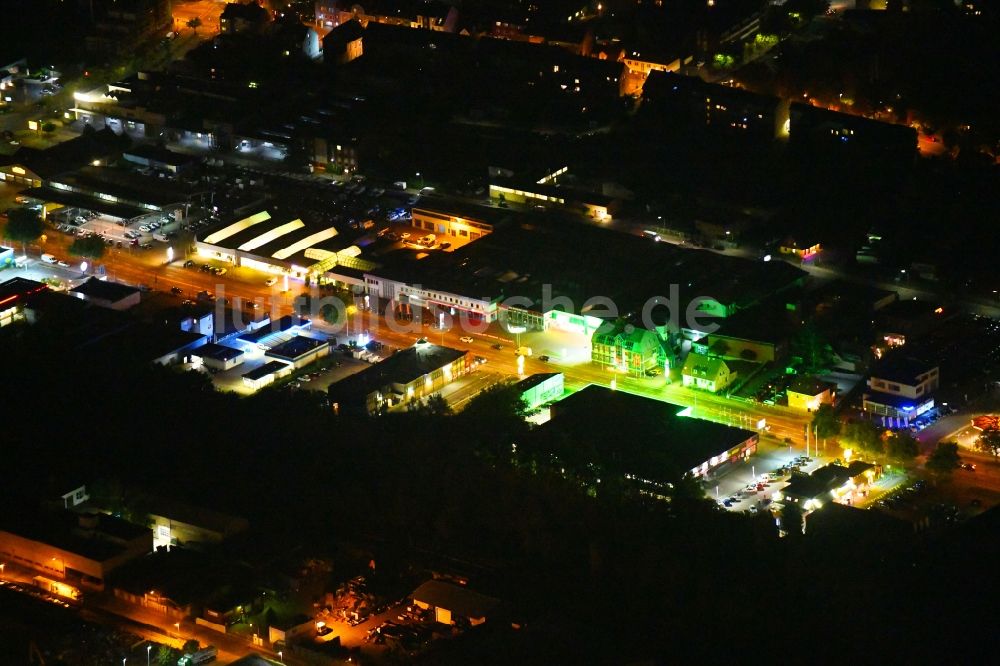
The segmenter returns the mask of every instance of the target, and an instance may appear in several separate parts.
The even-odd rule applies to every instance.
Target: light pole
[[[283,653],[282,651],[278,651],[279,660],[283,663]]]
[[[147,645],[147,666],[150,666],[150,655],[152,646],[151,645]]]

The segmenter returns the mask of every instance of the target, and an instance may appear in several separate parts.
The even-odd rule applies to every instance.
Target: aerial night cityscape
[[[988,664],[1000,653],[1000,1],[982,0],[2,0],[0,7],[0,424],[0,666],[393,665]]]

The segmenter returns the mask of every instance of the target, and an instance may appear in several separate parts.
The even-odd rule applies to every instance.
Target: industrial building
[[[30,501],[8,500],[0,511],[0,556],[4,561],[13,563],[74,585],[95,589],[103,589],[107,575],[118,567],[151,551],[152,547],[152,533],[147,527],[133,524],[110,515],[77,513],[63,508],[48,510]]]

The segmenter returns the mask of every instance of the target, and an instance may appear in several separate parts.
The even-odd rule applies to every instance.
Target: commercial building
[[[861,116],[838,112],[802,103],[795,102],[790,105],[789,116],[789,131],[792,147],[811,150],[813,154],[862,156],[870,160],[879,160],[884,164],[904,165],[912,162],[917,156],[917,131],[911,127],[871,120]]]
[[[409,348],[403,349],[357,373],[330,385],[328,392],[334,413],[374,415],[392,407],[428,397],[469,370],[468,352],[432,344],[422,339]]]
[[[882,468],[878,465],[861,461],[852,461],[848,465],[830,464],[816,470],[810,475],[793,475],[789,483],[775,497],[775,501],[797,503],[806,511],[817,509],[829,502],[836,502],[850,505],[859,501],[866,496],[869,488],[881,476]]]
[[[244,352],[227,346],[214,343],[207,343],[194,351],[192,355],[192,362],[203,365],[208,368],[220,371],[225,371],[244,363]]]
[[[267,362],[260,366],[245,373],[241,376],[244,384],[247,388],[253,391],[259,390],[279,379],[289,375],[294,369],[291,364],[283,361],[273,360]]]
[[[189,548],[196,548],[211,544],[217,544],[246,530],[250,524],[245,518],[232,516],[205,508],[158,496],[146,496],[143,501],[153,530],[153,544],[155,548],[179,546]]]
[[[449,625],[464,622],[471,626],[476,626],[484,623],[497,612],[500,606],[500,600],[451,583],[439,580],[429,580],[422,584],[411,594],[414,604],[423,609],[431,609],[434,613],[434,620],[439,623]]]
[[[44,150],[21,145],[12,155],[0,156],[0,182],[30,188],[39,188],[56,176],[97,162],[105,164],[121,155],[123,150],[127,148],[130,142],[128,138],[117,135],[110,128],[97,131],[86,131],[78,137],[57,144]]]
[[[560,178],[566,175],[569,169],[566,165],[553,171],[541,174],[537,179],[525,176],[505,175],[502,171],[496,171],[489,185],[489,197],[504,204],[511,203],[526,204],[539,207],[572,211],[601,222],[610,222],[620,206],[620,200],[616,197],[571,187],[564,187],[559,184]]]
[[[898,354],[892,354],[883,359],[871,372],[867,384],[868,389],[863,396],[863,411],[874,417],[879,416],[889,420],[888,425],[907,426],[911,421],[934,407],[933,393],[940,385],[939,370],[937,365],[918,359]]]
[[[490,211],[482,208],[471,209],[466,213],[453,202],[442,202],[442,205],[423,204],[419,207],[414,207],[411,212],[412,218],[411,226],[442,236],[465,239],[471,241],[476,240],[493,231],[494,225],[486,220]]]
[[[788,388],[786,392],[789,408],[810,412],[814,412],[823,404],[833,405],[836,399],[837,384],[820,380],[814,377],[797,377]]]
[[[139,304],[141,297],[141,291],[137,288],[115,282],[90,278],[77,286],[72,288],[69,293],[95,305],[115,310],[126,310]]]
[[[138,145],[123,152],[122,156],[124,160],[142,167],[174,175],[186,172],[202,161],[199,157],[169,150],[166,148],[154,145]]]
[[[590,461],[596,469],[614,469],[645,492],[663,496],[668,484],[688,473],[701,477],[715,473],[732,463],[744,461],[757,450],[759,433],[690,417],[690,409],[617,390],[590,385],[551,405],[551,419],[533,431],[518,445],[518,449],[537,451],[543,455],[555,454],[565,442],[574,442],[596,453],[597,459]]]
[[[330,344],[326,341],[295,334],[288,339],[272,347],[265,352],[266,357],[289,363],[296,369],[301,368],[330,353]]]
[[[682,371],[682,382],[685,387],[693,387],[715,393],[723,391],[735,381],[737,372],[729,367],[725,359],[719,357],[703,355],[692,351],[686,359]]]
[[[362,257],[362,249],[354,243],[359,234],[351,233],[342,234],[334,224],[323,221],[307,221],[292,213],[280,213],[273,209],[263,209],[251,214],[241,214],[197,236],[195,244],[199,255],[274,274],[302,280],[306,278],[333,275],[344,284],[359,285],[363,283],[361,272],[375,268],[376,264]]]
[[[533,374],[518,382],[514,387],[528,408],[535,408],[549,402],[560,399],[564,392],[564,377],[562,373],[539,373]]]
[[[43,283],[20,277],[15,277],[0,283],[0,328],[24,318],[23,312],[25,303],[31,296],[48,290],[48,286]]]
[[[149,529],[106,514],[83,514],[64,509],[46,510],[31,502],[18,500],[8,500],[0,510],[0,558],[43,574],[79,586],[95,589],[103,589],[107,575],[123,564],[150,552],[152,548],[152,533]]]

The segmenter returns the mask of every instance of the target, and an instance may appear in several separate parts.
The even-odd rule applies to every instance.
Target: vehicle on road
[[[41,260],[45,263],[52,264],[56,264],[58,260],[54,256],[50,254],[41,254]]]
[[[538,357],[539,361],[546,363],[550,362],[550,357],[547,355],[542,355]]]
[[[57,261],[57,265],[63,268],[69,268],[70,264],[67,262],[62,260],[58,260],[60,261]]]
[[[501,350],[503,349],[503,345],[499,343],[495,343],[491,345],[491,348],[495,350]]]
[[[475,341],[474,340],[471,336],[461,336],[460,341],[466,344],[471,344]]]
[[[213,646],[200,649],[194,652],[183,655],[177,662],[178,666],[195,666],[213,661],[217,658],[218,650]]]
[[[183,265],[184,268],[188,268],[193,267],[195,263],[194,261],[189,259],[190,260],[185,261]]]
[[[224,267],[219,267],[214,269],[213,273],[217,276],[221,276],[226,274],[228,270]]]
[[[532,356],[532,348],[525,346],[521,346],[516,350],[515,354],[519,356]]]
[[[276,284],[277,282],[277,277],[270,277],[265,281],[265,285],[268,286],[272,286]]]
[[[181,288],[175,286],[170,289],[171,294],[176,295],[178,295],[182,293],[182,289]]]

